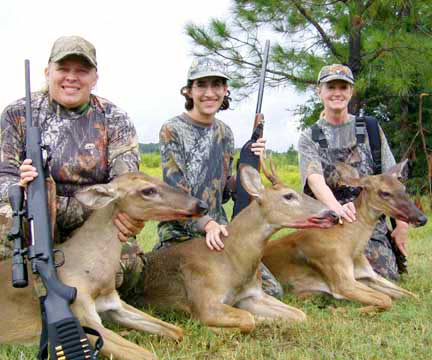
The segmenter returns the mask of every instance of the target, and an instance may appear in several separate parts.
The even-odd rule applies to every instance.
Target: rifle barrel
[[[25,59],[25,91],[26,101],[25,105],[26,121],[27,128],[31,127],[32,126],[31,107],[31,95],[30,74],[30,61],[27,59]]]
[[[256,111],[256,113],[260,113],[262,105],[265,82],[265,79],[267,66],[269,54],[270,42],[269,40],[266,40],[265,45],[263,56],[263,65],[262,63],[260,78],[259,82],[258,97]]]

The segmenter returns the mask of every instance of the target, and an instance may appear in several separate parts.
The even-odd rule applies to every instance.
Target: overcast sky
[[[137,1],[133,0],[77,0],[71,1],[55,0],[13,0],[9,1],[3,0],[0,5],[1,66],[0,71],[0,105],[1,109],[11,102],[24,96],[24,59],[30,59],[32,91],[39,89],[45,83],[43,74],[53,41],[62,35],[79,35],[94,43],[97,53],[99,79],[95,93],[110,100],[127,111],[136,126],[140,142],[157,142],[159,130],[163,122],[183,111],[184,99],[179,93],[179,89],[185,84],[187,71],[192,59],[193,45],[185,33],[184,26],[189,21],[206,25],[211,17],[225,17],[229,14],[230,0]],[[292,143],[296,146],[298,137],[297,122],[292,112],[287,110],[304,101],[304,97],[295,93],[292,89],[265,91],[262,110],[266,117],[265,134],[269,150],[285,151]],[[236,146],[240,147],[250,136],[254,116],[256,95],[248,101],[233,105],[233,110],[222,111],[217,116],[232,128],[236,141]]]

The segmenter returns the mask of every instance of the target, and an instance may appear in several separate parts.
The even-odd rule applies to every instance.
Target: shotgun
[[[262,119],[261,111],[264,91],[266,71],[267,67],[270,45],[270,41],[266,39],[259,83],[258,96],[254,122],[253,132],[250,140],[247,141],[240,151],[240,157],[237,163],[237,169],[236,186],[233,213],[233,218],[244,208],[248,206],[250,202],[249,194],[245,191],[241,184],[239,173],[238,171],[241,164],[246,164],[253,167],[259,171],[259,157],[254,154],[251,150],[251,145],[263,136],[263,129],[264,123]]]
[[[58,279],[56,270],[64,261],[64,255],[61,254],[62,261],[56,263],[54,254],[60,252],[53,249],[53,244],[46,186],[45,181],[49,174],[48,166],[47,149],[42,143],[39,124],[34,125],[32,118],[30,82],[30,65],[29,60],[25,60],[25,77],[26,99],[25,105],[26,133],[25,158],[29,158],[39,175],[27,185],[25,210],[22,209],[24,203],[23,188],[17,185],[9,187],[9,198],[13,212],[13,225],[9,237],[14,243],[13,277],[12,282],[14,287],[24,287],[28,285],[25,256],[30,260],[32,272],[39,275],[46,290],[46,295],[40,297],[42,324],[42,329],[38,359],[46,359],[49,351],[51,360],[95,360],[103,343],[98,333],[92,329],[82,327],[70,309],[70,305],[74,302],[77,292],[76,288],[65,285]],[[23,246],[22,235],[22,217],[26,217],[29,225],[29,236],[30,244],[28,249],[19,248]],[[86,333],[99,336],[94,349],[90,345]]]

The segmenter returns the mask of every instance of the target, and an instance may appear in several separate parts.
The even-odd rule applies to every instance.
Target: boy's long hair
[[[187,80],[187,85],[182,87],[180,90],[180,94],[185,97],[186,101],[185,102],[185,109],[188,111],[192,110],[194,105],[193,100],[192,98],[188,96],[188,91],[191,91],[192,88],[193,80]],[[232,100],[230,96],[230,91],[228,90],[218,111],[220,111],[228,109],[230,105],[230,101]],[[227,81],[226,79],[223,79],[223,84],[226,85]]]

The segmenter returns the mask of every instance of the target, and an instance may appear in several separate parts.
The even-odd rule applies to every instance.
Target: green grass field
[[[183,341],[179,343],[153,335],[139,333],[135,331],[126,331],[110,324],[108,326],[120,332],[129,339],[155,352],[160,359],[288,359],[344,359],[391,359],[416,360],[432,358],[432,283],[429,277],[432,272],[432,219],[424,228],[410,229],[409,254],[409,272],[402,280],[401,285],[419,296],[418,300],[409,298],[396,301],[389,311],[368,315],[358,312],[359,304],[334,300],[325,296],[315,296],[305,300],[301,300],[289,294],[285,295],[284,301],[303,310],[309,318],[304,324],[297,325],[277,324],[264,324],[248,335],[243,335],[235,331],[225,331],[215,333],[182,313],[157,313],[149,309],[145,310],[165,320],[176,324],[184,329],[185,335]],[[1,345],[0,350],[0,360],[36,359],[37,347]],[[291,165],[284,165],[276,158],[280,177],[294,188],[299,189],[300,181],[297,168]],[[139,238],[143,249],[147,251],[151,249],[156,240],[156,223],[147,223]],[[158,161],[151,163],[157,166],[149,166],[151,158],[155,154],[143,159],[143,168],[150,174],[160,176]]]

